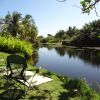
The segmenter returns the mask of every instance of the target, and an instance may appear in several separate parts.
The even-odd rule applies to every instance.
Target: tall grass
[[[30,55],[32,55],[33,51],[32,44],[28,42],[19,40],[19,39],[9,36],[11,37],[8,37],[0,36],[0,50],[5,52],[14,53],[20,53]]]

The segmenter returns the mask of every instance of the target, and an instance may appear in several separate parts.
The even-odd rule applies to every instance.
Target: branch
[[[100,3],[100,0],[93,0],[87,1],[89,0],[84,0],[80,2],[82,7],[83,8],[81,8],[83,13],[87,13],[90,14],[90,12],[93,8],[95,11],[97,17],[98,15],[96,8],[96,5],[99,1]]]
[[[82,9],[84,12],[90,8],[93,7],[95,8],[95,6],[100,0],[95,0],[95,2],[90,3],[89,6],[85,7],[82,8],[84,9]],[[84,0],[84,2],[85,2],[85,1]]]
[[[82,13],[87,13],[90,14],[90,11],[93,9],[95,10],[96,16],[98,16],[98,13],[96,9],[96,5],[98,2],[100,2],[100,0],[83,0],[80,2],[81,3],[81,7],[78,7],[79,6],[73,5],[79,8],[82,9]],[[64,2],[68,0],[55,0],[59,2]],[[82,8],[81,8],[82,7]]]
[[[55,1],[61,2],[65,2],[67,0],[57,0]]]

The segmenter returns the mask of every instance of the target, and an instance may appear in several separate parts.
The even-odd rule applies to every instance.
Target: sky
[[[38,35],[48,36],[46,35],[49,34],[55,35],[57,32],[58,31],[62,29],[66,31],[67,30],[69,26],[75,26],[80,29],[86,23],[88,23],[94,20],[96,20],[100,18],[100,17],[97,17],[94,10],[91,11],[90,15],[86,14],[82,14],[82,12],[80,8],[79,8],[75,6],[80,6],[80,0],[67,0],[67,1],[62,3],[55,0],[0,0],[0,18],[4,17],[8,12],[8,11],[12,13],[12,12],[16,11],[22,14],[22,16],[25,16],[27,14],[33,15],[32,16],[35,22],[37,27],[38,27]],[[100,12],[100,8],[98,3],[97,7],[97,11]]]

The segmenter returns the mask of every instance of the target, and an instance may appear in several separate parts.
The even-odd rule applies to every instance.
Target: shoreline
[[[60,43],[39,43],[42,45],[47,45],[60,47],[68,47],[78,49],[79,48],[83,49],[96,50],[100,51],[100,47],[94,47],[90,46],[92,47],[89,46],[85,47],[84,45],[83,47],[73,46],[63,45]]]

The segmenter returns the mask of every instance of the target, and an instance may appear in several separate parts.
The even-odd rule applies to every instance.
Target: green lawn
[[[42,75],[47,76],[53,79],[52,81],[42,84],[33,88],[34,89],[28,89],[26,86],[25,89],[26,91],[25,100],[100,100],[100,98],[99,93],[98,93],[93,90],[89,88],[90,90],[87,92],[83,94],[79,92],[78,93],[74,93],[67,88],[67,83],[72,79],[70,79],[66,77],[62,77],[55,74],[47,71],[48,70],[42,69],[41,68],[38,74]],[[18,88],[20,88],[20,86],[22,90],[24,90],[24,86],[23,85],[18,83],[13,80],[12,84],[11,85],[11,80],[9,81],[5,80],[3,75],[1,71],[0,76],[0,100],[2,100],[1,97],[3,97],[3,96],[7,98],[8,98],[7,96],[12,95],[16,97],[17,95],[21,97],[24,93],[23,91],[18,91],[16,92],[15,90],[8,92],[6,91],[9,91],[9,87],[11,88],[12,85],[16,85],[14,86],[15,88],[18,84]],[[5,65],[6,57],[10,54],[0,52],[0,63],[1,67],[3,64],[3,66]],[[30,65],[29,64],[27,70],[33,70],[33,71],[37,68]],[[17,99],[20,100],[24,100],[22,99]],[[76,86],[74,87],[77,87],[77,83]],[[8,93],[9,95],[6,94]],[[71,82],[70,84],[72,84]],[[83,85],[82,87],[84,87]],[[3,59],[5,60],[2,60]],[[11,92],[11,95],[10,94]]]

